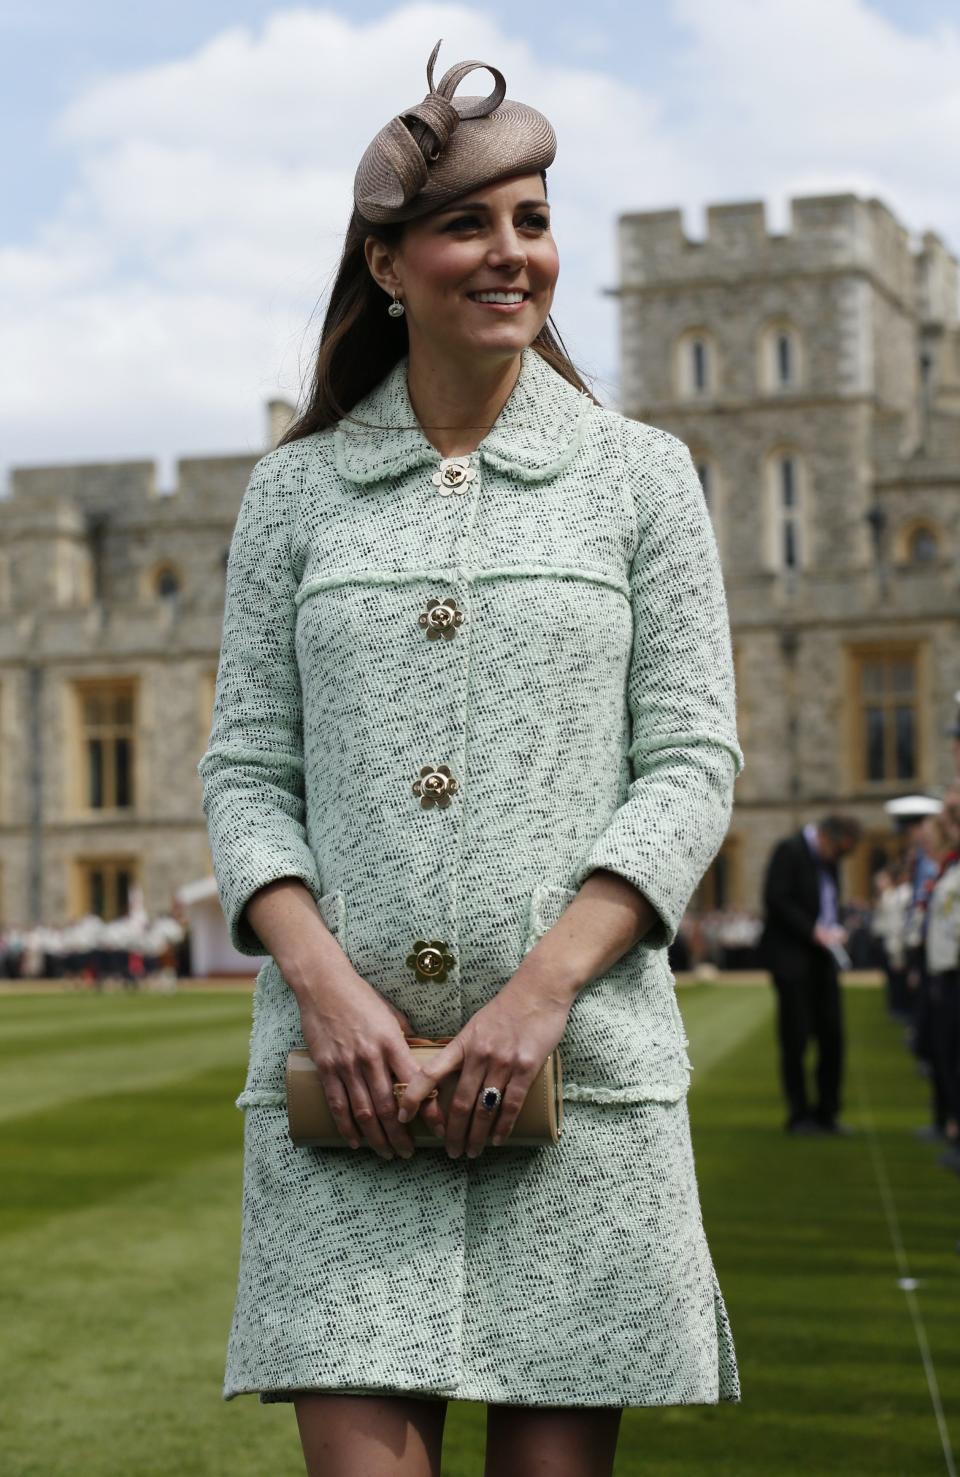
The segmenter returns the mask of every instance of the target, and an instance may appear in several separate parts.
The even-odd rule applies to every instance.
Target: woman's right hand
[[[411,1081],[417,1064],[403,1034],[416,1035],[407,1017],[356,972],[336,971],[302,985],[297,992],[303,1034],[308,1053],[320,1072],[324,1092],[337,1129],[354,1149],[359,1147],[362,1137],[383,1158],[411,1157],[415,1146],[409,1128],[397,1119],[398,1102],[393,1083]],[[445,1136],[445,1123],[436,1098],[423,1103],[419,1113],[439,1138]]]

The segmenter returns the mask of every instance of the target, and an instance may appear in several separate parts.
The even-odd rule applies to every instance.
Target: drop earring
[[[390,316],[397,318],[401,316],[405,313],[405,308],[403,303],[399,301],[395,290],[393,302],[389,304],[387,311]]]

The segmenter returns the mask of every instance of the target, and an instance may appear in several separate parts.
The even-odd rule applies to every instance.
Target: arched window
[[[762,393],[769,394],[783,393],[798,388],[802,379],[802,348],[799,332],[793,324],[782,318],[765,324],[760,334],[758,359],[759,386]]]
[[[708,365],[708,347],[706,341],[699,337],[692,341],[691,348],[692,356],[691,365],[693,388],[699,393],[705,392],[709,386]]]
[[[716,394],[718,381],[716,345],[710,332],[702,328],[692,328],[682,334],[676,345],[674,361],[674,375],[675,389],[679,398],[688,399],[709,397]]]
[[[793,350],[791,337],[787,332],[781,331],[776,335],[776,368],[778,384],[786,386],[791,385],[794,379]]]

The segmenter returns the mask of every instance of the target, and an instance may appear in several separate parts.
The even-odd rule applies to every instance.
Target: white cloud
[[[960,121],[957,87],[960,36],[947,26],[931,37],[904,36],[857,0],[673,0],[686,39],[657,93],[629,85],[602,69],[599,51],[579,47],[576,66],[546,64],[538,48],[468,5],[410,4],[368,24],[309,7],[276,12],[258,32],[235,26],[176,62],[98,81],[76,98],[57,121],[56,137],[76,161],[75,178],[59,209],[29,246],[0,247],[0,305],[6,330],[2,374],[5,459],[15,463],[157,455],[166,467],[177,453],[258,448],[264,435],[263,402],[278,391],[293,398],[309,375],[321,297],[336,263],[349,212],[353,170],[370,136],[397,110],[425,94],[425,58],[442,35],[438,74],[464,56],[488,57],[505,73],[509,95],[539,105],[555,124],[560,149],[549,179],[562,265],[554,315],[572,353],[612,399],[616,372],[616,308],[601,290],[615,282],[615,220],[620,211],[681,206],[695,234],[707,202],[767,197],[772,230],[787,194],[850,189],[883,197],[908,226],[960,240],[960,208],[947,188]],[[478,71],[461,90],[487,90],[488,75]]]
[[[910,230],[935,229],[956,249],[960,239],[960,213],[955,196],[956,140],[960,135],[960,28],[944,24],[928,35],[907,35],[860,0],[729,0],[674,0],[674,15],[690,37],[679,61],[678,84],[691,109],[691,124],[682,137],[688,149],[703,148],[705,158],[731,186],[752,196],[801,194],[821,188],[877,193]]]

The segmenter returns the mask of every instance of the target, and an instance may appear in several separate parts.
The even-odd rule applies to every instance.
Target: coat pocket
[[[247,1074],[244,1089],[234,1104],[239,1108],[286,1105],[285,1069],[288,1051],[305,1046],[298,1002],[272,956],[261,967],[255,983]],[[333,890],[321,895],[316,905],[323,922],[344,948],[346,935],[345,901],[342,890]]]
[[[542,936],[552,927],[577,895],[577,890],[553,883],[537,882],[529,897],[523,953],[528,953]]]
[[[317,909],[323,921],[331,933],[337,938],[341,945],[345,949],[345,907],[344,894],[340,889],[323,894],[317,901]]]
[[[675,983],[663,950],[651,949],[641,941],[628,950],[610,969],[587,984],[575,998],[559,1049],[563,1066],[565,1100],[612,1104],[651,1100],[677,1100],[688,1090],[691,1065],[685,1049],[688,1043],[675,992]],[[550,881],[539,881],[530,892],[523,951],[525,955],[556,922],[577,895],[577,890]]]

